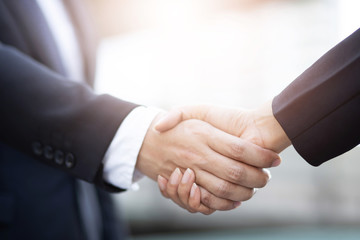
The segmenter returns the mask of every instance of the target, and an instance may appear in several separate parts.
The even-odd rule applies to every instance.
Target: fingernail
[[[195,192],[197,188],[197,184],[195,183],[193,183],[190,193],[190,197],[193,198],[195,196]]]
[[[235,207],[233,208],[236,208],[240,206],[241,204],[241,202],[234,202],[233,206]]]
[[[270,181],[272,177],[271,172],[267,169],[263,169],[264,172],[266,172],[269,178],[268,179],[268,183]]]
[[[259,188],[254,188],[253,191],[253,196],[257,193],[258,189]]]
[[[281,161],[281,159],[279,158],[277,159],[272,163],[271,167],[276,167],[280,165]]]
[[[155,123],[154,128],[157,132],[158,131],[162,129],[159,129],[159,125],[160,127],[165,121],[167,119],[168,113],[164,114],[162,117],[161,115],[160,119]]]
[[[172,174],[170,178],[170,184],[172,185],[176,185],[178,184],[180,180],[180,176],[181,172],[179,169],[180,168],[176,168],[176,169]]]
[[[166,178],[161,177],[163,176],[158,175],[158,182],[157,180],[160,189],[163,191],[167,188],[166,187],[164,183],[164,179]]]
[[[191,173],[191,170],[188,168],[185,172],[181,181],[181,183],[185,184],[189,181]]]
[[[160,131],[158,129],[160,125],[161,125],[163,121],[163,117],[161,117],[160,120],[158,120],[155,124],[153,128],[155,129],[153,130]]]

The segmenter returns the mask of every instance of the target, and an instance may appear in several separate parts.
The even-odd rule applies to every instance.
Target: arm
[[[11,47],[0,45],[0,113],[1,117],[0,132],[0,140],[6,144],[45,163],[63,170],[77,177],[90,182],[94,182],[110,190],[117,190],[104,183],[102,176],[102,159],[118,127],[127,115],[136,105],[122,101],[107,95],[95,95],[90,88],[85,85],[72,82],[57,74]],[[72,157],[72,164],[65,164]]]
[[[351,149],[360,143],[360,108],[360,29],[353,34],[336,46],[323,56],[270,102],[254,111],[250,111],[205,105],[184,107],[173,110],[154,127],[162,133],[173,127],[180,122],[189,119],[197,119],[205,121],[224,131],[248,140],[263,147],[280,152],[292,143],[301,156],[312,165],[316,166]],[[176,196],[168,194],[174,202],[179,201]]]
[[[318,165],[349,150],[360,143],[360,113],[359,109],[360,103],[360,30],[358,30],[324,55],[269,103],[253,111],[247,111],[235,108],[227,108],[205,105],[184,107],[176,109],[158,123],[156,127],[161,132],[171,128],[181,121],[194,118],[205,121],[224,131],[251,141],[266,148],[280,152],[292,143],[296,149],[311,165]]]
[[[35,158],[44,163],[60,169],[89,182],[94,182],[110,191],[117,191],[121,190],[104,182],[102,160],[115,134],[123,120],[136,105],[122,101],[107,95],[96,95],[87,86],[69,81],[16,50],[12,48],[0,45],[0,98],[1,102],[0,107],[0,140],[11,147]],[[233,201],[244,200],[252,196],[252,188],[264,186],[268,178],[268,174],[256,168],[248,167],[237,161],[246,156],[262,160],[266,167],[279,157],[272,152],[233,138],[229,135],[218,131],[207,124],[196,122],[187,122],[164,134],[158,134],[153,128],[153,123],[148,130],[141,148],[136,165],[139,171],[153,179],[158,175],[169,176],[173,168],[178,167],[185,169],[191,166],[198,175],[197,181],[202,183],[203,188],[202,197],[209,207],[227,209],[233,206]],[[220,140],[229,144],[220,148],[216,142]],[[212,133],[219,138],[208,141],[209,133]],[[67,164],[68,156],[73,156],[72,164]],[[205,191],[205,181],[212,182],[206,187],[210,191]],[[232,166],[227,169],[222,166]],[[216,201],[222,197],[223,201]]]
[[[351,149],[360,143],[360,29],[359,29],[328,52],[317,61],[294,81],[273,100],[273,111],[275,117],[291,140],[292,144],[301,156],[312,165],[316,166]]]

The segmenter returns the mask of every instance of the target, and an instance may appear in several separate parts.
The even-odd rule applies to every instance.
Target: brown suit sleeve
[[[273,99],[273,109],[274,115],[290,139],[297,152],[308,162],[312,165],[317,166],[328,160],[337,156],[351,149],[360,143],[360,28],[358,30],[329,51],[310,67],[277,96]]]

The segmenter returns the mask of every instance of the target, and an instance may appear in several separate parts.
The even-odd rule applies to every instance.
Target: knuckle
[[[174,194],[168,194],[169,197],[168,198],[174,201],[177,201],[178,199],[178,197]]]
[[[179,159],[183,159],[187,161],[196,161],[198,158],[198,154],[194,151],[191,149],[187,148],[185,149],[179,153]]]
[[[222,201],[216,209],[223,211],[232,210],[234,208],[233,201],[229,200],[225,200],[227,201]]]
[[[225,181],[222,181],[217,187],[216,192],[218,197],[224,198],[228,198],[230,196],[231,192],[231,184]]]
[[[232,155],[236,156],[240,156],[244,154],[245,149],[244,145],[242,141],[236,141],[238,142],[234,142],[230,144],[230,150]]]
[[[267,151],[267,150],[262,149],[260,153],[261,165],[260,167],[269,168],[270,168],[275,158],[274,155],[268,152]]]
[[[212,129],[208,123],[203,122],[199,120],[193,119],[191,119],[186,121],[186,130],[189,135],[192,135],[197,137],[202,138],[206,137],[211,136],[211,131]]]
[[[182,191],[179,189],[177,194],[180,200],[184,203],[188,202],[187,201],[188,193],[187,195],[185,191]]]
[[[264,145],[262,139],[260,139],[260,138],[256,136],[252,136],[252,137],[247,138],[247,140],[254,144],[259,146],[263,146]]]
[[[205,206],[210,207],[213,205],[213,200],[212,196],[208,193],[205,194],[201,193],[201,201]]]
[[[172,186],[168,187],[166,194],[168,195],[168,198],[175,199],[177,199],[178,195],[177,190],[176,192],[177,188],[175,187]]]
[[[201,212],[201,213],[205,215],[210,215],[216,211],[211,209],[207,209]]]
[[[243,200],[241,201],[246,201],[251,199],[253,197],[254,191],[253,189],[249,189],[245,191],[243,195]]]
[[[199,212],[193,209],[189,208],[187,210],[189,211],[187,212],[194,213]]]
[[[211,194],[205,191],[203,192],[206,194],[201,193],[201,201],[203,205],[211,210],[229,210],[233,209],[233,205],[232,201],[225,199],[218,198]]]
[[[163,197],[169,199],[169,195],[164,191],[162,191],[160,190],[161,193]]]
[[[266,186],[269,180],[269,175],[268,175],[265,173],[263,173],[261,178],[260,179],[259,185],[258,188],[262,188]]]
[[[238,165],[234,165],[228,169],[228,176],[230,177],[231,181],[233,181],[237,183],[242,183],[246,178],[246,169],[242,166]]]
[[[196,204],[194,204],[190,202],[189,201],[188,208],[192,210],[198,209],[197,208],[195,205]]]
[[[190,119],[183,123],[187,126],[185,126],[185,130],[189,132],[191,134],[201,134],[202,131],[199,130],[198,125],[199,124],[198,121],[200,120]]]

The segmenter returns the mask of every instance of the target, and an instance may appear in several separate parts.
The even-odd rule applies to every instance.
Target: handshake
[[[162,116],[158,116],[148,130],[138,156],[136,167],[140,171],[158,182],[162,194],[190,212],[212,213],[216,210],[229,210],[235,208],[253,196],[257,188],[264,187],[270,178],[270,173],[264,168],[277,167],[281,161],[277,154],[292,144],[298,153],[311,165],[317,166],[351,149],[360,144],[360,80],[360,28],[351,35],[326,53],[270,102],[253,111],[204,105],[178,108]]]
[[[360,80],[360,28],[325,54],[270,102],[253,111],[204,105],[183,107],[171,111],[164,116],[157,116],[148,130],[138,156],[136,167],[142,173],[157,181],[163,195],[189,211],[210,214],[217,210],[228,210],[233,209],[252,197],[257,189],[265,186],[270,178],[270,174],[265,168],[276,167],[282,162],[277,154],[292,144],[298,153],[311,165],[317,166],[351,149],[360,144]]]
[[[255,193],[257,189],[265,186],[271,177],[270,173],[266,168],[275,167],[282,163],[278,153],[291,144],[287,136],[273,114],[270,102],[256,110],[250,111],[233,108],[203,105],[181,107],[173,110],[163,115],[158,115],[148,130],[138,157],[136,168],[144,174],[157,181],[161,192],[164,197],[172,199],[175,203],[193,213],[198,212],[205,214],[210,214],[217,210],[230,210],[239,206],[242,202],[250,199]]]

